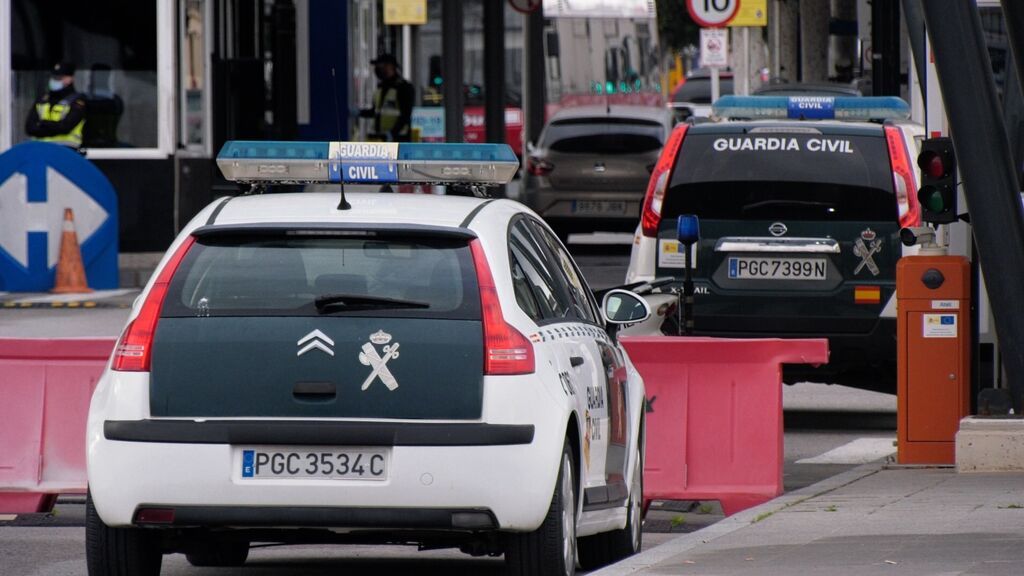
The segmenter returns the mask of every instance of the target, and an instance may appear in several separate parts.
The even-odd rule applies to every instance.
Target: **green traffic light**
[[[936,187],[926,186],[919,191],[919,201],[927,210],[936,213],[944,212],[946,208],[942,193]]]

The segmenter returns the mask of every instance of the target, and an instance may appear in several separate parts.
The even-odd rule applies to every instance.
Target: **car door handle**
[[[296,382],[293,388],[293,395],[295,399],[306,401],[323,401],[333,399],[336,395],[336,388],[334,384],[330,382]]]
[[[578,367],[584,364],[585,360],[583,357],[577,356],[570,356],[570,363],[573,368]]]

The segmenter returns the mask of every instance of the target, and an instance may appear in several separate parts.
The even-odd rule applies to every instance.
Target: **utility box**
[[[910,256],[900,259],[897,265],[898,365],[898,464],[955,464],[955,439],[961,419],[970,413],[970,266],[966,258],[955,256]]]

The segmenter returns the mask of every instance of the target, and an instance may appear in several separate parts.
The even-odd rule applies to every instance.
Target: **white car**
[[[252,195],[218,200],[198,214],[174,241],[139,299],[92,399],[87,428],[87,554],[90,575],[158,575],[163,554],[184,552],[193,565],[223,566],[244,564],[251,543],[384,543],[459,548],[472,555],[504,555],[510,574],[568,574],[634,554],[641,546],[644,385],[615,340],[616,324],[642,321],[651,313],[646,303],[630,291],[609,291],[601,309],[572,259],[546,224],[516,201],[464,197],[372,193],[347,195],[318,193]],[[496,183],[511,177],[516,159],[507,145],[384,144],[381,150],[295,144],[228,143],[218,160],[227,177],[250,183],[339,181]]]

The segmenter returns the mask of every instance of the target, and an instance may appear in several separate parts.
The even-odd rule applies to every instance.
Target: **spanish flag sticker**
[[[854,292],[855,304],[879,304],[881,299],[881,294],[880,287],[876,286],[856,286]]]

